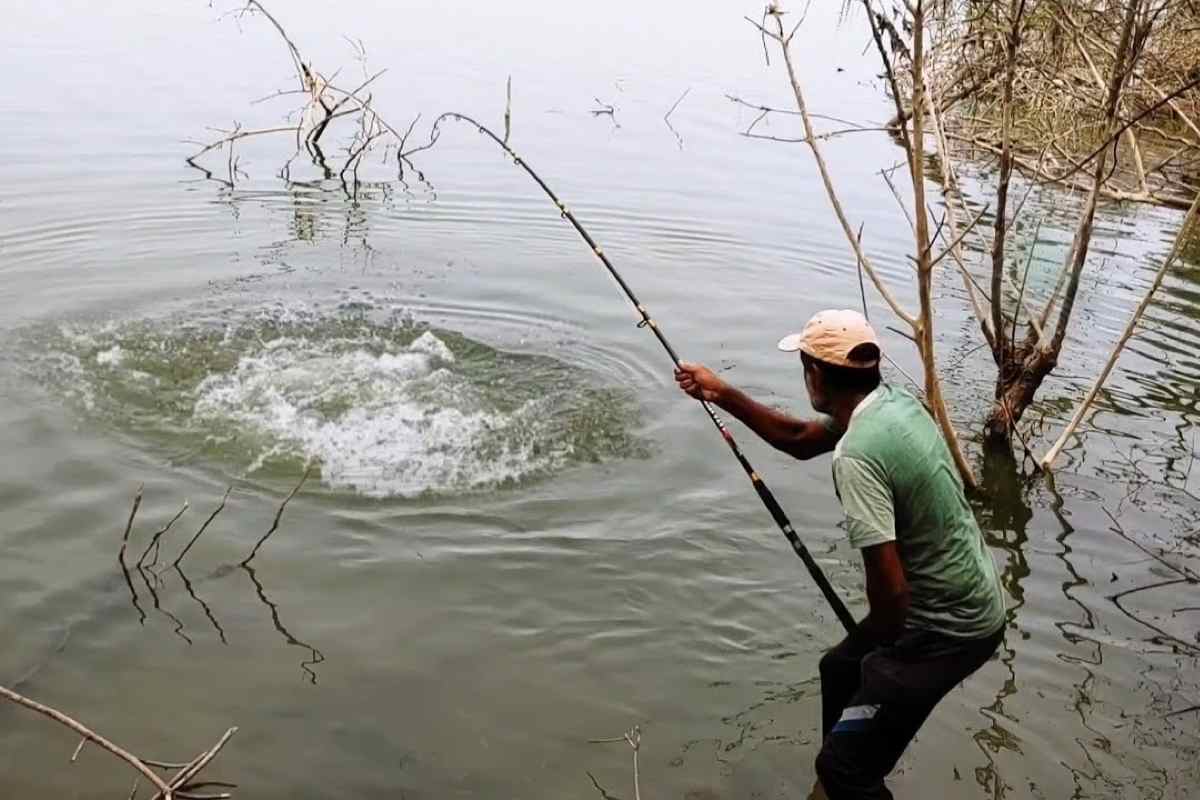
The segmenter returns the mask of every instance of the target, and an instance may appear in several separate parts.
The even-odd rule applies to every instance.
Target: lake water
[[[812,783],[820,714],[816,662],[840,628],[701,411],[673,387],[669,363],[596,260],[532,183],[479,134],[452,122],[404,186],[374,158],[356,200],[298,165],[288,185],[274,175],[291,151],[286,135],[245,141],[233,190],[183,163],[212,125],[279,126],[294,98],[253,101],[291,84],[288,52],[263,19],[233,19],[204,3],[14,2],[0,36],[4,172],[0,200],[0,682],[69,712],[143,756],[186,761],[234,724],[240,731],[208,775],[238,782],[241,798],[464,797],[632,797],[629,747],[587,742],[642,726],[641,784],[648,797],[804,797]],[[271,7],[307,58],[353,85],[367,69],[389,68],[371,87],[379,113],[422,138],[437,113],[455,109],[501,127],[506,77],[513,76],[512,143],[584,221],[680,350],[767,401],[809,414],[799,368],[773,345],[820,307],[858,305],[858,280],[806,149],[739,136],[757,114],[725,96],[788,107],[785,76],[741,14],[759,15],[757,4],[343,2],[334,7],[305,0]],[[1079,440],[1064,454],[1055,488],[974,454],[988,491],[976,507],[1004,576],[1011,618],[1000,656],[942,703],[904,759],[893,784],[901,797],[1188,798],[1197,782],[1200,625],[1199,470],[1192,471],[1200,406],[1200,265],[1193,251],[1173,272]],[[1041,452],[1089,383],[1169,245],[1179,213],[1142,207],[1104,210],[1071,340],[1031,419]],[[17,707],[0,708],[0,796],[114,797],[129,788],[128,770],[92,747],[69,765],[76,739]],[[796,41],[797,60],[815,112],[877,125],[888,117],[861,19],[814,6]],[[908,227],[877,173],[902,156],[882,133],[832,139],[826,148],[847,208],[887,281],[914,306]],[[853,610],[865,609],[860,564],[845,542],[826,460],[793,462],[734,430]],[[953,273],[939,279],[939,348],[960,429],[977,436],[995,375]],[[1043,296],[1070,237],[1072,197],[1046,190],[1031,197],[1018,254],[1033,246],[1030,295]],[[126,583],[115,557],[138,485],[145,491],[129,545],[133,558],[187,500],[191,507],[164,539],[163,561],[171,561],[233,485],[227,504],[176,571]],[[249,570],[237,568],[311,460],[321,463]],[[885,330],[886,347],[910,374],[919,369],[910,343]],[[973,165],[963,181],[972,200],[987,202],[988,164]],[[796,137],[794,119],[771,114],[756,131]],[[873,318],[887,325],[888,309],[868,294]],[[367,66],[343,36],[362,38]]]

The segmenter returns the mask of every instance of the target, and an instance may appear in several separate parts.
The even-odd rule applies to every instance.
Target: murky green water
[[[0,196],[0,682],[69,711],[147,757],[187,760],[232,724],[241,729],[212,774],[241,783],[239,797],[560,797],[631,796],[628,748],[586,742],[642,725],[641,785],[648,797],[803,797],[812,783],[819,701],[815,662],[839,628],[701,412],[673,389],[668,362],[588,252],[531,183],[470,130],[450,127],[420,162],[427,180],[401,185],[372,163],[357,201],[297,166],[291,185],[274,178],[288,143],[250,139],[239,153],[248,178],[231,190],[182,164],[208,124],[278,125],[288,101],[250,102],[287,83],[288,56],[261,22],[222,20],[205,4],[16,4],[0,37],[6,178]],[[805,151],[738,135],[756,116],[724,95],[786,106],[785,84],[736,6],[556,5],[530,0],[515,5],[458,7],[286,4],[273,7],[305,54],[329,70],[362,71],[340,33],[362,37],[372,66],[391,69],[373,85],[379,110],[398,124],[453,108],[500,123],[506,76],[513,75],[513,144],[566,199],[630,280],[685,358],[704,360],[759,397],[807,413],[800,373],[772,344],[819,307],[857,304],[857,279]],[[894,784],[900,797],[1188,798],[1197,780],[1200,626],[1200,470],[1193,470],[1200,403],[1200,265],[1192,253],[1172,274],[1055,482],[1022,480],[1015,464],[978,462],[989,491],[976,506],[1009,591],[1010,625],[1000,656],[943,703],[907,755]],[[1044,448],[1096,371],[1169,244],[1177,214],[1135,207],[1104,211],[1076,328],[1030,433]],[[72,737],[20,709],[0,708],[0,796],[114,797],[129,788],[125,770],[90,748],[71,766]],[[913,302],[906,223],[876,173],[900,156],[882,135],[864,134],[831,142],[827,153],[869,250],[904,302]],[[794,463],[741,434],[742,442],[851,606],[865,607],[857,556],[844,544],[826,462]],[[816,111],[876,123],[888,115],[855,19],[838,29],[835,9],[811,10],[801,60]],[[953,274],[939,282],[939,342],[956,416],[973,433],[991,394],[992,369]],[[1018,227],[1032,253],[1030,296],[1047,291],[1070,236],[1071,198],[1042,191]],[[145,493],[130,541],[133,555],[189,501],[162,546],[171,561],[233,486],[228,502],[176,572],[121,574],[115,554],[138,485]],[[319,465],[250,569],[238,568],[310,461]],[[888,331],[886,346],[914,374],[912,346]],[[970,196],[986,201],[986,164],[964,178]],[[788,118],[769,117],[766,131],[791,136]]]

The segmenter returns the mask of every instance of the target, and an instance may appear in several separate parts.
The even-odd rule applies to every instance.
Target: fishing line
[[[527,162],[514,152],[507,142],[482,124],[467,116],[450,111],[438,117],[432,125],[429,144],[416,149],[423,150],[432,147],[440,135],[439,125],[445,118],[465,122],[490,138],[512,158],[515,164],[526,171],[554,203],[562,215],[589,246],[634,306],[641,318],[637,324],[639,328],[648,328],[665,350],[678,369],[682,364],[676,352],[654,320],[607,256],[574,215]],[[701,398],[700,403],[746,473],[761,500],[847,631],[851,632],[858,626],[846,606],[795,531],[789,519],[770,490],[743,453],[729,430],[709,402]]]

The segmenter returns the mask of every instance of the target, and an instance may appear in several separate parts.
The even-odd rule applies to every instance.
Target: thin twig
[[[219,753],[232,736],[238,732],[238,727],[230,727],[214,746],[197,758],[191,765],[180,772],[173,778],[169,786],[163,786],[160,781],[155,784],[163,788],[151,800],[171,800],[176,790],[188,784],[192,778],[205,768]]]
[[[167,533],[172,526],[189,508],[189,504],[186,500],[179,512],[167,522],[165,526],[155,533],[136,563],[136,567],[141,567],[144,561],[152,548],[154,549],[154,560],[146,566],[156,566],[159,553],[160,538]]]
[[[122,537],[122,541],[118,557],[121,564],[124,565],[124,558],[130,534],[135,518],[143,497],[144,484],[138,487]]]
[[[276,531],[279,526],[282,515],[289,501],[298,493],[309,477],[315,465],[310,463],[306,468],[300,480],[280,504],[270,528],[257,542],[248,556],[240,562],[240,566],[246,566],[254,558],[258,551],[271,535]]]
[[[605,743],[626,742],[632,748],[634,796],[635,800],[641,800],[640,795],[639,754],[641,738],[640,726],[635,725],[632,729],[621,736],[617,737],[594,739],[589,739],[588,743]],[[593,776],[592,779],[593,783],[603,796],[608,797],[607,793],[601,788]]]
[[[195,543],[205,531],[209,525],[223,509],[232,490],[232,485],[230,485],[225,492],[219,504],[216,508],[205,521],[196,533],[170,566],[177,567],[190,550]]]
[[[1200,711],[1200,705],[1194,705],[1189,707],[1177,710],[1164,715],[1164,718],[1168,718],[1185,714],[1197,711]]]
[[[961,243],[964,238],[973,231],[975,227],[979,224],[989,209],[989,207],[985,205],[971,222],[950,241],[939,254],[936,255],[930,262],[930,268],[934,267],[938,263]]]
[[[1147,291],[1132,314],[1104,366],[1086,395],[1080,402],[1059,437],[1039,461],[1044,469],[1049,469],[1094,402],[1101,388],[1115,366],[1125,346],[1134,333],[1143,315],[1186,242],[1200,209],[1200,194],[1199,192],[1180,224],[1172,249],[1161,265]]]
[[[663,116],[664,123],[676,138],[681,151],[684,145],[683,137],[679,133],[674,127],[670,121],[670,117],[683,100],[691,91],[691,86],[685,90],[670,108]]]
[[[153,772],[148,765],[129,752],[118,746],[71,717],[57,710],[26,697],[4,686],[0,686],[0,695],[17,704],[32,710],[69,728],[125,762],[139,772],[163,793],[170,795],[169,786]]]
[[[1012,327],[1010,335],[1010,342],[1015,343],[1019,317],[1026,288],[1029,274],[1044,217],[1039,217],[1029,249],[1018,295],[1016,307],[1013,314]]]
[[[818,148],[804,96],[791,61],[790,51],[779,36],[772,34],[771,38],[780,43],[792,89],[805,130],[806,142],[811,149],[827,194],[836,216],[857,258],[881,295],[896,314],[910,325],[916,325],[916,317],[901,307],[890,289],[886,286],[861,247],[847,218],[835,189],[822,153]],[[756,27],[760,27],[752,20],[748,20]]]

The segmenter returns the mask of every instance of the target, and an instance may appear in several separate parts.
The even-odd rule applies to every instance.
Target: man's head
[[[779,349],[788,352],[800,352],[804,367],[806,384],[814,410],[824,413],[833,413],[842,402],[858,398],[871,392],[880,382],[879,366],[881,351],[876,334],[865,318],[854,310],[826,310],[817,313],[808,321],[801,332],[784,337],[778,344]]]

